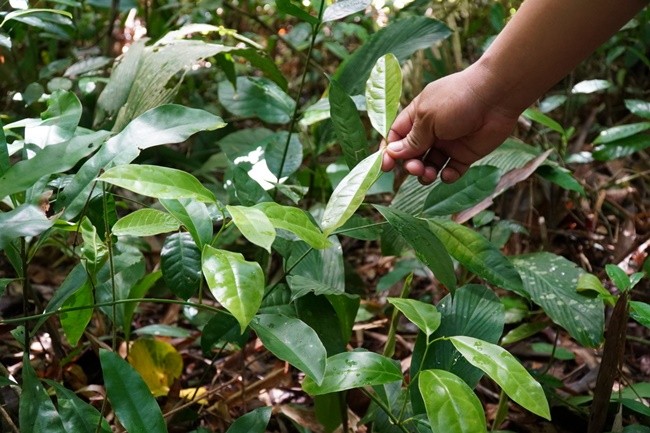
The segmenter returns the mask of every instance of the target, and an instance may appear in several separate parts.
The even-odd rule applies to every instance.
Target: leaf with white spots
[[[323,380],[326,364],[327,352],[315,331],[299,319],[277,314],[259,314],[253,320],[250,325],[267,349],[280,359],[288,362],[292,365],[311,377],[319,386]]]
[[[578,279],[585,272],[572,262],[560,256],[551,253],[543,252],[514,257],[510,259],[521,276],[525,290],[532,301],[541,306],[547,315],[556,323],[568,331],[571,336],[584,346],[594,347],[602,343],[604,328],[604,305],[602,300],[588,297],[577,291]]]

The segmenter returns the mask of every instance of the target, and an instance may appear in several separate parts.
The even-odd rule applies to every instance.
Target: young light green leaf
[[[161,410],[148,387],[141,377],[128,363],[115,353],[101,348],[99,354],[107,396],[116,415],[128,432],[168,433]]]
[[[525,323],[509,331],[501,340],[500,345],[510,345],[530,337],[536,334],[542,330],[548,327],[549,324],[545,322],[534,322],[530,323]]]
[[[385,139],[387,137],[393,122],[397,115],[402,89],[402,76],[400,66],[397,59],[394,55],[389,53],[379,58],[371,72],[366,85],[366,102],[368,114],[372,125]]]
[[[370,4],[372,0],[340,0],[328,6],[323,13],[322,22],[326,22],[338,20],[344,18],[357,12],[365,10]]]
[[[276,232],[274,226],[264,212],[254,207],[234,206],[227,206],[226,209],[230,213],[232,220],[244,237],[254,244],[266,249],[270,254],[272,245],[276,236]]]
[[[325,371],[327,354],[326,350],[315,331],[299,319],[277,314],[259,314],[253,318],[250,325],[267,349],[280,359],[288,362],[313,379],[318,386],[322,383]]]
[[[495,381],[512,400],[528,410],[550,421],[550,410],[542,387],[517,360],[514,356],[500,346],[467,336],[456,336],[448,338],[456,348],[471,364],[485,372],[491,379]]]
[[[60,316],[61,325],[71,346],[75,347],[91,319],[93,312],[93,307],[62,313]],[[88,279],[78,290],[74,292],[72,296],[68,298],[63,305],[63,308],[72,307],[84,307],[92,306],[94,302],[93,288]]]
[[[406,318],[413,323],[428,336],[437,330],[440,325],[441,319],[441,315],[437,310],[435,306],[414,299],[388,298],[388,302],[392,304],[396,308],[403,313]]]
[[[469,386],[457,376],[447,371],[434,369],[422,371],[419,376],[418,381],[420,392],[423,397],[427,415],[432,432],[464,433],[484,433],[487,429],[483,408],[478,398]]]
[[[354,352],[344,352],[328,358],[324,376],[322,383],[318,385],[312,378],[307,377],[302,384],[303,390],[312,395],[319,395],[367,386],[380,385],[403,380],[400,369],[395,361],[374,352],[356,351]]]
[[[612,264],[607,264],[605,268],[606,272],[608,276],[618,289],[622,291],[627,291],[630,287],[630,280],[627,274],[621,268],[616,265]]]
[[[593,142],[593,144],[598,144],[609,143],[621,139],[629,137],[636,134],[650,129],[650,122],[638,122],[640,123],[635,123],[616,126],[601,131],[598,137]]]
[[[473,166],[456,182],[449,184],[439,182],[432,188],[425,201],[423,213],[424,216],[443,216],[452,214],[466,209],[478,203],[492,194],[496,188],[501,176],[499,169],[493,166],[487,165]]]
[[[562,135],[565,135],[565,130],[559,123],[552,119],[548,116],[540,111],[532,108],[528,108],[523,112],[523,116],[524,116],[531,120],[541,124]]]
[[[10,242],[21,237],[32,236],[37,236],[52,226],[54,222],[46,217],[44,213],[39,207],[32,205],[24,204],[11,211],[0,213],[0,227],[3,227],[0,231],[0,251],[4,249]]]
[[[367,157],[351,170],[341,181],[334,190],[324,210],[321,222],[321,226],[326,236],[330,234],[339,227],[343,225],[354,213],[362,203],[368,190],[377,179],[381,173],[381,164],[383,153],[382,149]]]
[[[189,199],[181,199],[177,200],[169,199],[160,199],[161,205],[183,225],[191,235],[200,250],[203,245],[211,242],[213,233],[213,226],[210,214],[206,205],[200,201]]]
[[[367,157],[369,153],[365,130],[356,105],[354,101],[336,80],[331,80],[329,90],[330,114],[336,135],[340,143],[346,163],[351,169],[362,160]]]
[[[308,214],[300,208],[280,205],[274,202],[265,202],[255,205],[255,208],[260,210],[267,216],[274,228],[290,231],[312,247],[318,249],[328,248],[332,245],[314,222],[313,222]]]
[[[19,421],[21,433],[66,433],[61,419],[54,405],[37,376],[27,356],[25,356],[22,371],[22,391],[20,395],[19,408]]]
[[[250,412],[238,418],[234,421],[226,432],[227,433],[264,433],[272,413],[272,407],[261,407]]]
[[[590,298],[581,294],[576,291],[579,277],[584,271],[571,262],[562,257],[549,253],[536,253],[511,258],[523,281],[526,296],[541,307],[544,311],[553,321],[566,329],[580,344],[590,347],[596,346],[602,342],[604,325],[604,308],[602,300]]]
[[[180,298],[186,300],[193,296],[198,292],[201,282],[201,251],[196,244],[190,234],[186,232],[172,234],[165,239],[161,252],[161,259],[160,264],[163,278],[166,284],[173,293]]]
[[[202,254],[202,269],[210,290],[220,304],[230,312],[239,322],[242,334],[260,307],[264,291],[264,274],[258,262],[247,262],[241,254],[218,249],[205,245]]]
[[[375,205],[375,207],[409,244],[413,247],[418,258],[429,267],[436,277],[453,293],[456,287],[456,277],[452,261],[444,246],[426,222],[399,210],[382,206]]]
[[[167,199],[193,198],[200,201],[214,203],[216,199],[213,193],[206,188],[193,176],[185,171],[160,166],[128,164],[114,167],[107,170],[100,176],[99,180],[130,190],[139,194],[156,198]]]
[[[646,303],[638,301],[630,301],[630,316],[636,321],[640,324],[650,329],[650,305]]]
[[[112,228],[112,233],[117,236],[153,236],[159,234],[178,230],[180,226],[179,221],[171,215],[165,212],[160,211],[156,209],[139,209],[127,215],[116,222]]]
[[[603,286],[599,278],[592,274],[586,273],[582,273],[579,277],[576,289],[577,293],[591,291],[596,293],[605,300],[613,306],[616,300],[614,296]]]
[[[491,283],[518,293],[523,293],[522,282],[518,272],[506,257],[491,243],[480,234],[460,224],[444,220],[429,220],[429,227],[453,257],[461,263],[469,270]]]
[[[94,407],[81,399],[73,392],[58,383],[51,380],[45,380],[46,383],[55,389],[57,398],[58,410],[66,432],[85,433],[111,433],[112,431],[108,423]]]

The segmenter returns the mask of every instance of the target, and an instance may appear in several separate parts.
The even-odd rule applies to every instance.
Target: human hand
[[[442,181],[449,183],[454,182],[464,174],[471,164],[488,154],[502,143],[509,135],[515,127],[519,113],[501,108],[497,101],[491,101],[485,96],[495,93],[486,88],[489,82],[480,70],[470,67],[464,71],[444,77],[429,84],[397,117],[389,133],[387,149],[382,162],[382,170],[389,171],[394,168],[398,160],[404,160],[403,165],[407,172],[418,177],[422,184],[431,184],[440,173]]]

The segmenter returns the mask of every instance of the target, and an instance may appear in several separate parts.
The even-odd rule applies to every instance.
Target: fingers
[[[414,116],[417,104],[417,97],[396,119],[392,126],[388,139],[387,153],[394,159],[410,160],[422,156],[434,143],[433,122],[427,119],[419,119]]]

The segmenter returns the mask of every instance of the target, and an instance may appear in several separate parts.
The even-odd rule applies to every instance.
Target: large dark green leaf
[[[25,204],[20,206],[12,211],[0,213],[0,247],[0,251],[4,249],[10,242],[21,237],[32,236],[37,236],[52,226],[54,221],[48,219],[42,210],[37,206]]]
[[[302,163],[303,155],[303,147],[297,134],[292,134],[287,143],[288,131],[282,131],[274,134],[262,142],[265,149],[264,155],[267,166],[271,173],[279,180],[296,172]]]
[[[520,276],[508,259],[490,242],[477,232],[457,223],[445,220],[429,220],[430,229],[445,247],[449,253],[469,270],[491,283],[522,294],[523,288]]]
[[[221,118],[203,110],[193,109],[177,105],[163,105],[146,112],[128,124],[122,132],[108,140],[95,155],[83,164],[71,181],[59,195],[56,204],[56,210],[64,210],[62,219],[71,219],[79,213],[84,206],[92,187],[93,181],[103,169],[132,162],[144,149],[159,145],[183,142],[196,132],[207,130],[212,130],[226,126]]]
[[[47,313],[53,312],[59,309],[65,302],[72,295],[87,282],[88,278],[87,272],[82,263],[79,263],[70,271],[63,282],[54,292],[54,294],[47,305],[44,312]],[[46,318],[42,318],[37,323],[34,328],[37,329],[43,324]]]
[[[66,431],[61,419],[50,398],[38,378],[29,360],[29,356],[25,356],[22,369],[22,391],[20,396],[19,409],[19,420],[21,433],[65,433]]]
[[[335,235],[329,238],[331,246],[325,249],[317,250],[311,249],[306,243],[298,241],[291,243],[290,249],[285,260],[285,269],[290,270],[290,275],[294,275],[313,280],[325,286],[331,287],[334,293],[341,293],[345,291],[345,273],[343,256],[341,246]]]
[[[402,76],[400,66],[398,61],[392,53],[388,53],[378,59],[371,72],[367,82],[365,94],[366,98],[367,113],[373,127],[386,139],[393,122],[397,115],[402,89]]]
[[[317,384],[321,384],[324,376],[327,354],[326,350],[315,331],[299,319],[276,314],[259,314],[253,319],[250,325],[267,349],[277,357],[289,363],[312,378]]]
[[[166,238],[161,251],[161,261],[160,265],[165,283],[174,294],[179,297],[186,300],[193,296],[198,292],[202,278],[201,271],[201,251],[196,244],[188,232],[174,233]]]
[[[447,287],[452,291],[456,288],[456,277],[451,259],[444,246],[425,221],[421,220],[399,210],[382,206],[374,205],[386,219],[414,249],[416,254],[421,261],[427,265],[438,279]]]
[[[349,326],[348,314],[340,314],[346,308],[340,308],[340,306],[348,301],[346,306],[351,307],[347,310],[349,311],[358,309],[359,299],[352,300],[345,295],[338,295],[347,299],[339,301],[335,299],[331,302],[324,296],[316,296],[312,294],[308,294],[296,300],[293,309],[297,312],[298,318],[304,322],[316,332],[327,351],[329,357],[344,351],[353,327]],[[339,309],[333,307],[334,304],[339,304]],[[332,299],[336,296],[329,296],[328,298]],[[354,322],[354,314],[351,321]]]
[[[368,144],[365,133],[365,130],[355,103],[353,100],[335,79],[330,82],[329,94],[330,112],[336,135],[340,143],[348,167],[352,168],[369,155]]]
[[[272,413],[272,407],[261,407],[250,412],[240,417],[233,422],[226,433],[264,433]]]
[[[214,194],[206,188],[192,175],[184,171],[160,166],[137,164],[127,164],[110,168],[100,176],[99,180],[127,189],[142,195],[163,199],[172,199],[191,198],[205,202],[216,202]]]
[[[83,433],[111,433],[112,431],[107,421],[101,415],[97,409],[85,402],[74,393],[58,383],[47,379],[45,382],[54,388],[57,396],[58,410],[66,432]],[[99,424],[99,431],[97,428]]]
[[[495,190],[500,178],[500,171],[495,167],[487,165],[473,166],[456,182],[449,184],[437,181],[425,200],[423,214],[425,216],[443,216],[452,214],[466,209],[478,203],[482,200],[491,195]]]
[[[180,226],[180,222],[173,216],[165,212],[149,208],[139,209],[125,216],[116,222],[112,228],[112,233],[117,236],[152,236],[178,230]]]
[[[462,335],[470,336],[493,343],[497,343],[502,334],[505,320],[504,308],[498,297],[486,287],[478,285],[468,285],[459,288],[453,297],[448,295],[436,306],[442,317],[440,326],[433,334],[430,341],[443,337]],[[412,377],[419,371],[430,369],[440,369],[451,372],[463,379],[471,388],[475,387],[484,373],[464,360],[450,342],[442,340],[432,343],[426,354],[426,359],[422,359],[426,348],[426,337],[421,333],[417,339],[413,354],[411,373]],[[417,389],[413,388],[411,396],[415,413],[424,413],[424,407]]]
[[[372,352],[356,351],[354,352],[344,352],[328,358],[323,381],[319,386],[312,378],[307,377],[302,384],[303,390],[312,395],[318,395],[341,391],[359,387],[379,385],[403,380],[403,376],[397,363],[386,357]]]
[[[522,277],[525,291],[534,302],[542,307],[545,312],[553,321],[567,330],[571,336],[584,346],[594,347],[600,344],[603,338],[604,318],[604,309],[603,300],[586,296],[576,291],[579,277],[584,271],[571,262],[560,256],[544,252],[514,257],[512,261]]]
[[[229,81],[223,81],[219,83],[219,100],[226,110],[235,115],[243,117],[256,117],[267,123],[284,124],[290,122],[295,106],[295,101],[290,97],[275,83],[265,78],[259,77],[238,77],[236,90]]]
[[[475,338],[464,336],[449,337],[451,342],[462,355],[473,365],[482,370],[501,387],[506,394],[514,401],[530,411],[550,421],[550,410],[542,387],[516,359],[513,355],[499,346]]]
[[[202,269],[210,290],[220,304],[230,312],[239,322],[242,334],[260,307],[264,291],[264,273],[258,263],[246,261],[241,254],[218,249],[205,245],[202,254]]]
[[[225,314],[215,314],[206,324],[201,331],[201,347],[204,353],[209,354],[214,346],[216,344],[222,341],[233,342],[244,345],[248,338],[248,333],[241,334],[239,324],[235,318],[231,315]]]
[[[8,169],[0,178],[0,198],[25,190],[34,185],[41,177],[64,172],[72,168],[83,158],[97,150],[98,144],[105,140],[109,135],[105,130],[93,133],[77,136],[68,141],[52,144],[39,151],[35,156],[30,159],[19,161]]]
[[[376,61],[385,54],[392,53],[400,61],[404,61],[417,50],[429,48],[439,41],[449,36],[451,32],[449,28],[439,21],[424,17],[411,17],[394,22],[376,33],[364,44],[355,51],[337,70],[334,77],[349,94],[358,94],[364,92],[365,84]]]
[[[101,348],[99,354],[107,396],[117,417],[129,433],[167,433],[167,428],[161,410],[148,387],[139,374],[124,360],[115,353]]]
[[[191,235],[197,245],[201,249],[203,245],[211,242],[213,233],[213,226],[210,214],[206,205],[199,201],[185,198],[177,200],[171,199],[161,199],[160,202],[169,213],[178,219]]]
[[[487,430],[483,408],[478,398],[467,384],[457,376],[447,371],[434,369],[420,372],[418,383],[419,389],[422,396],[432,432],[467,433],[481,433]]]

